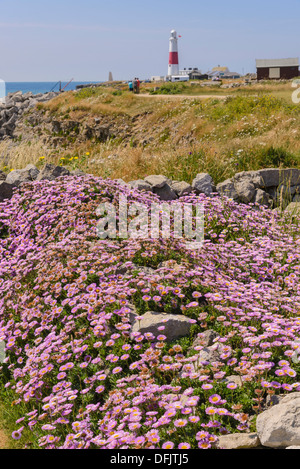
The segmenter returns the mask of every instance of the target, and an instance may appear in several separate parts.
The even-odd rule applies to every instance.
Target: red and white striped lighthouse
[[[178,45],[177,32],[174,30],[172,30],[169,42],[169,61],[168,72],[168,76],[175,76],[179,75],[179,66],[178,49]]]

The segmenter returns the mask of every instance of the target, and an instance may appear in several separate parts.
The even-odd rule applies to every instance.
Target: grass
[[[1,423],[0,430],[0,450],[4,449],[15,450],[23,449],[25,444],[29,449],[33,444],[34,436],[31,431],[26,430],[23,434],[21,439],[17,440],[11,438],[12,433],[16,428],[16,420],[19,416],[19,413],[13,410],[13,406],[7,395],[2,395],[0,398],[0,419]],[[2,394],[4,392],[2,389]]]

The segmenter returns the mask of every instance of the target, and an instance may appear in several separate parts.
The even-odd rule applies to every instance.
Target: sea
[[[6,82],[5,85],[6,90],[6,94],[13,93],[21,90],[23,94],[28,92],[32,92],[33,94],[46,93],[52,91],[59,91],[60,87],[60,82]],[[77,85],[80,85],[94,83],[102,83],[93,81],[89,82],[76,82],[74,81],[70,83],[66,82],[61,82],[61,86],[62,90],[65,86],[65,91],[75,90]]]

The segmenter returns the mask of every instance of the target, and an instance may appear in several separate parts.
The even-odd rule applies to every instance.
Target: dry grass
[[[39,140],[34,141],[30,142],[21,142],[17,143],[6,140],[0,142],[0,168],[9,169],[19,169],[23,168],[28,164],[37,164],[40,158],[47,155],[49,151],[46,146]]]

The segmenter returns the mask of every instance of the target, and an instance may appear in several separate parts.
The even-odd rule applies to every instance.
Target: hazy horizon
[[[184,4],[178,0],[159,2],[155,0],[146,5],[136,0],[125,2],[114,0],[108,3],[100,0],[90,0],[85,3],[79,0],[54,0],[46,7],[44,2],[33,0],[13,0],[9,3],[0,0],[0,78],[8,82],[67,82],[73,78],[75,82],[106,81],[111,71],[115,80],[125,80],[135,76],[145,79],[155,75],[166,75],[168,62],[168,42],[171,29],[175,29],[182,36],[179,40],[179,54],[180,68],[198,67],[203,73],[218,65],[226,66],[232,71],[240,73],[255,72],[255,59],[299,57],[299,42],[296,37],[300,10],[300,0],[288,0],[283,4],[278,0],[261,2],[254,0],[249,3],[242,3],[238,0],[230,0],[226,3],[220,0],[210,3],[191,0]]]

